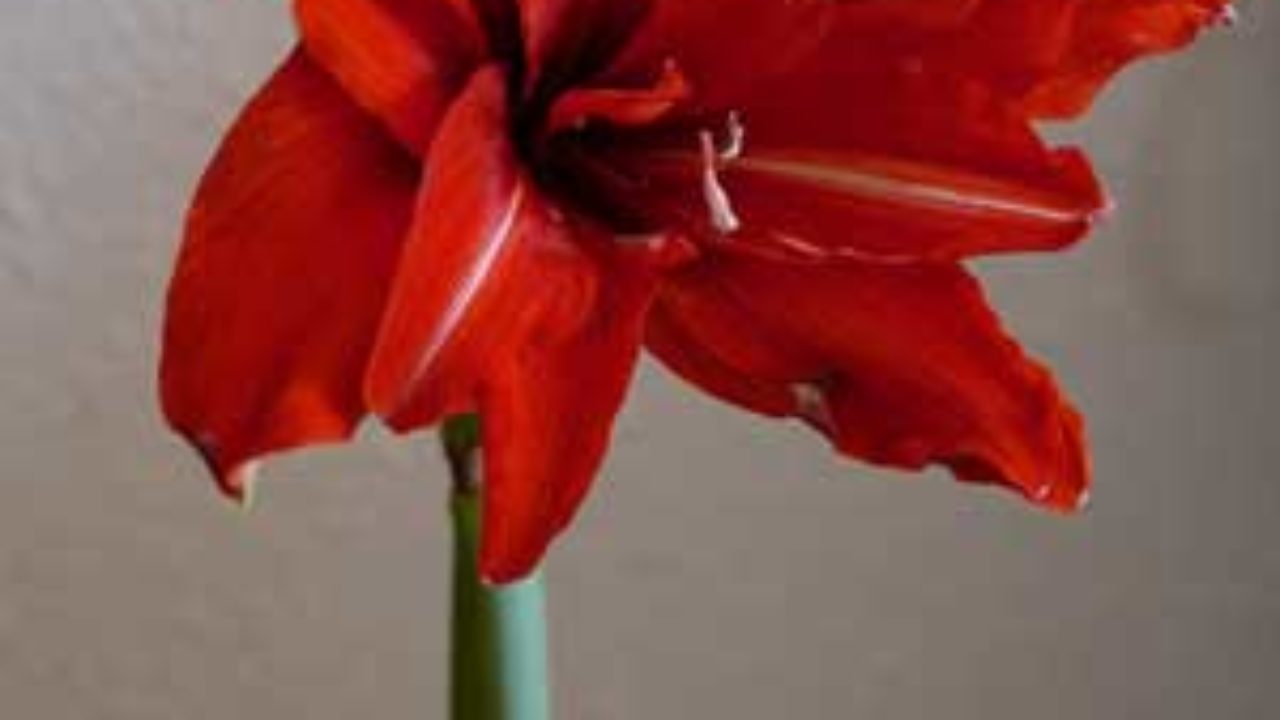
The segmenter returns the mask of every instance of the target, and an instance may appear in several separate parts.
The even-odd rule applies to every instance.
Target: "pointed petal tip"
[[[1020,493],[1031,503],[1052,513],[1067,516],[1073,516],[1087,508],[1088,500],[1088,491],[1075,487],[1049,482],[1031,491],[1019,489]]]
[[[253,509],[255,503],[259,464],[255,462],[243,462],[218,479],[218,486],[223,495],[229,500],[240,510],[247,512]]]
[[[1091,469],[1085,438],[1083,419],[1075,409],[1060,400],[1061,404],[1058,411],[1058,431],[1052,452],[1056,457],[1051,469],[1052,474],[1039,485],[1016,485],[1017,489],[1031,502],[1048,510],[1064,515],[1074,515],[1087,509],[1090,501]]]
[[[1109,193],[1104,193],[1099,206],[1088,215],[1086,221],[1090,228],[1094,228],[1111,221],[1116,214],[1118,207],[1115,198]]]
[[[254,460],[274,452],[347,440],[365,415],[358,384],[384,303],[386,280],[398,257],[416,186],[414,164],[304,51],[295,49],[236,119],[206,171],[192,204],[182,248],[168,289],[158,376],[159,403],[168,425],[199,453],[224,495],[243,507],[250,502]]]
[[[1082,513],[1086,512],[1091,508],[1092,494],[1090,489],[1084,489],[1077,497],[1074,509],[1075,513]]]
[[[198,453],[212,477],[219,492],[223,497],[242,510],[250,510],[253,504],[254,492],[260,466],[259,462],[252,460],[232,460],[223,453],[220,444],[208,433],[191,433],[178,431]]]

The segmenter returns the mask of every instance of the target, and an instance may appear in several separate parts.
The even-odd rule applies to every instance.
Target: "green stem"
[[[500,587],[483,583],[478,572],[481,516],[481,496],[478,477],[479,426],[472,415],[446,422],[442,437],[454,479],[451,503],[454,538],[454,549],[450,703],[452,720],[550,720],[548,684],[544,585],[540,573],[520,582]]]

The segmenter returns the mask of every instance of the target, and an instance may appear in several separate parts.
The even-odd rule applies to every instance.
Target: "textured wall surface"
[[[1040,515],[1004,495],[956,487],[936,472],[914,479],[837,461],[808,433],[748,417],[686,391],[656,366],[648,366],[624,416],[606,475],[574,533],[560,545],[551,565],[557,699],[564,718],[822,718],[1251,719],[1280,716],[1280,484],[1275,467],[1280,382],[1280,12],[1255,1],[1235,31],[1214,34],[1194,53],[1128,74],[1086,126],[1067,131],[1088,141],[1121,206],[1119,216],[1078,251],[1061,258],[986,262],[996,298],[1031,347],[1052,361],[1091,419],[1098,481],[1093,510],[1073,521]],[[195,458],[159,424],[152,383],[161,296],[188,192],[222,127],[290,40],[284,2],[244,0],[3,0],[0,16],[0,716],[16,718],[309,718],[422,718],[442,716],[446,550],[443,468],[426,438],[403,443],[372,432],[364,444],[285,458],[270,465],[257,508],[243,515],[217,501]]]

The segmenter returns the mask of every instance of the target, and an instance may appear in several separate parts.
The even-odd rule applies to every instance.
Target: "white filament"
[[[718,231],[725,234],[733,233],[741,227],[741,222],[733,209],[730,198],[720,182],[717,170],[717,164],[720,157],[715,147],[714,141],[710,132],[702,131],[699,136],[701,145],[703,169],[702,184],[704,200],[708,210],[710,224]]]

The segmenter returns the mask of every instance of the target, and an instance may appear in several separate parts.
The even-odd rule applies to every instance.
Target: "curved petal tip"
[[[250,459],[235,460],[228,456],[213,437],[205,433],[192,433],[178,428],[179,433],[197,453],[212,476],[221,495],[242,509],[247,509],[252,506],[260,465],[258,461]]]

